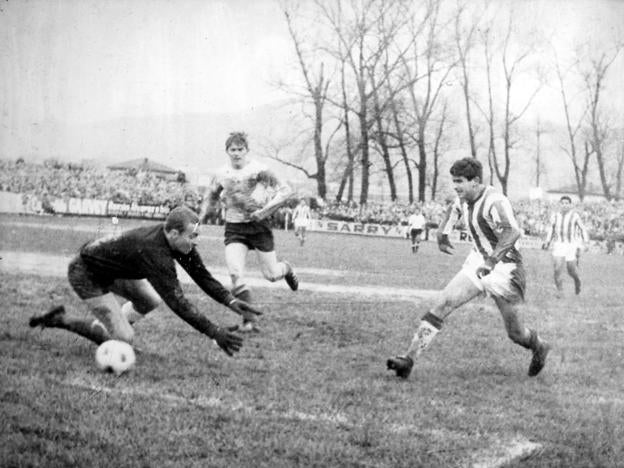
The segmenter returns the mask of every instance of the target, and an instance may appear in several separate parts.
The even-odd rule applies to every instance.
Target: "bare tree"
[[[467,3],[458,4],[455,18],[454,39],[458,58],[460,77],[465,108],[466,122],[470,152],[473,158],[477,158],[476,132],[476,128],[472,113],[472,101],[471,78],[469,63],[469,58],[475,43],[475,38],[479,23],[478,19],[473,18],[469,21],[467,27],[464,26],[463,19],[468,10]]]
[[[448,103],[445,99],[440,114],[440,118],[435,133],[434,142],[432,151],[433,155],[432,162],[433,164],[431,180],[431,199],[435,200],[437,193],[437,188],[438,184],[440,160],[442,156],[444,136],[448,120]]]
[[[371,139],[370,130],[375,119],[370,115],[372,104],[372,98],[378,86],[383,86],[385,79],[380,73],[380,65],[386,50],[393,42],[405,22],[405,14],[402,2],[386,0],[352,0],[348,2],[339,1],[332,3],[318,1],[314,2],[330,26],[340,44],[337,49],[331,42],[325,50],[340,62],[345,64],[353,81],[357,96],[357,103],[351,111],[357,116],[359,127],[359,147],[361,179],[359,202],[364,205],[368,199],[371,159],[369,143]],[[340,107],[344,106],[345,99],[334,101]],[[371,77],[377,77],[377,82],[371,82]],[[396,64],[389,68],[394,69]]]
[[[534,48],[531,44],[523,45],[517,41],[513,42],[513,11],[510,11],[503,39],[498,57],[502,67],[504,88],[503,93],[504,106],[501,119],[502,155],[496,150],[496,129],[494,123],[495,116],[493,83],[490,62],[492,55],[489,42],[491,29],[487,28],[484,37],[488,95],[488,108],[486,113],[489,129],[489,140],[488,151],[489,161],[503,192],[507,195],[509,178],[511,168],[512,152],[517,142],[514,136],[514,132],[519,121],[530,106],[541,87],[541,82],[535,86],[518,111],[512,108],[512,98],[515,92],[514,85],[522,72],[522,67],[532,56]]]
[[[441,2],[437,0],[427,1],[427,13],[423,24],[412,20],[410,32],[414,46],[412,56],[402,58],[403,70],[407,82],[415,85],[407,87],[415,129],[412,137],[418,150],[418,161],[415,165],[418,171],[418,199],[423,202],[426,198],[426,188],[428,159],[427,146],[428,131],[433,113],[437,106],[443,87],[446,83],[449,75],[458,62],[454,56],[444,45],[444,34],[447,26],[441,19],[440,8]],[[422,38],[423,45],[421,51],[417,45]]]
[[[313,174],[305,170],[300,167],[294,166],[303,171],[307,177],[315,180],[317,185],[317,194],[320,198],[325,199],[327,194],[326,165],[328,156],[323,147],[324,109],[327,99],[327,95],[330,82],[325,75],[325,66],[323,61],[317,64],[317,72],[313,75],[310,64],[306,62],[302,43],[296,32],[292,16],[292,11],[283,3],[282,10],[286,20],[290,36],[293,42],[299,66],[304,82],[305,89],[307,94],[306,98],[310,100],[313,106],[314,111],[313,116],[313,138],[314,158],[316,166],[316,170]],[[276,160],[283,162],[279,159]]]
[[[611,130],[609,120],[601,111],[600,107],[602,94],[605,84],[605,78],[610,67],[618,56],[622,46],[618,45],[614,51],[604,51],[597,56],[591,57],[588,66],[582,72],[583,79],[587,93],[589,112],[590,144],[597,161],[599,175],[604,195],[609,200],[613,199],[612,189],[608,175],[607,163],[605,153],[606,144]]]
[[[588,179],[589,162],[592,153],[589,149],[588,145],[584,145],[584,152],[582,157],[578,154],[577,141],[582,124],[588,111],[588,105],[585,103],[574,123],[572,119],[571,98],[566,88],[566,79],[567,71],[562,70],[559,60],[555,50],[555,58],[554,62],[565,119],[567,136],[568,141],[567,146],[561,146],[562,150],[567,154],[572,164],[577,188],[577,192],[581,201],[584,199],[586,191]]]

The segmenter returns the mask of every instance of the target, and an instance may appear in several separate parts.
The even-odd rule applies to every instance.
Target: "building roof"
[[[108,169],[115,170],[125,170],[134,169],[138,171],[152,172],[168,174],[177,174],[179,171],[162,164],[152,161],[147,158],[140,158],[114,164],[108,166]]]

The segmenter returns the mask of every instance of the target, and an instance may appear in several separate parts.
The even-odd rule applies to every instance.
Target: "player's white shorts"
[[[554,242],[552,252],[553,257],[564,257],[566,261],[576,261],[576,254],[579,247],[576,243],[566,242]]]
[[[295,218],[294,223],[295,229],[304,228],[309,228],[310,224],[310,220],[306,218]]]
[[[477,277],[476,270],[484,264],[484,258],[479,252],[472,250],[465,261],[461,271],[482,291],[494,297],[499,297],[511,302],[519,302],[524,299],[525,283],[525,273],[522,264],[510,262],[508,263],[498,262],[489,274],[481,278]]]

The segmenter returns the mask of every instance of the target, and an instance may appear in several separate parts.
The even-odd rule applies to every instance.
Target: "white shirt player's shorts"
[[[567,242],[554,242],[552,252],[553,257],[564,257],[566,261],[575,261],[578,247],[577,243]]]
[[[306,218],[295,218],[294,220],[294,224],[295,228],[309,228],[310,224],[310,220]]]
[[[508,263],[498,262],[490,273],[482,278],[478,278],[476,272],[478,268],[484,264],[484,257],[478,252],[472,249],[465,261],[461,271],[483,292],[494,297],[499,297],[511,302],[520,302],[524,300],[525,284],[525,273],[522,264],[510,262]]]

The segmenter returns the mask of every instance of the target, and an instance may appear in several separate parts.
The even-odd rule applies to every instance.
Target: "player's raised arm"
[[[454,203],[450,205],[447,209],[443,220],[438,228],[436,237],[439,250],[452,256],[454,248],[449,239],[449,235],[452,231],[455,225],[461,216],[461,207],[458,199],[456,199]]]

